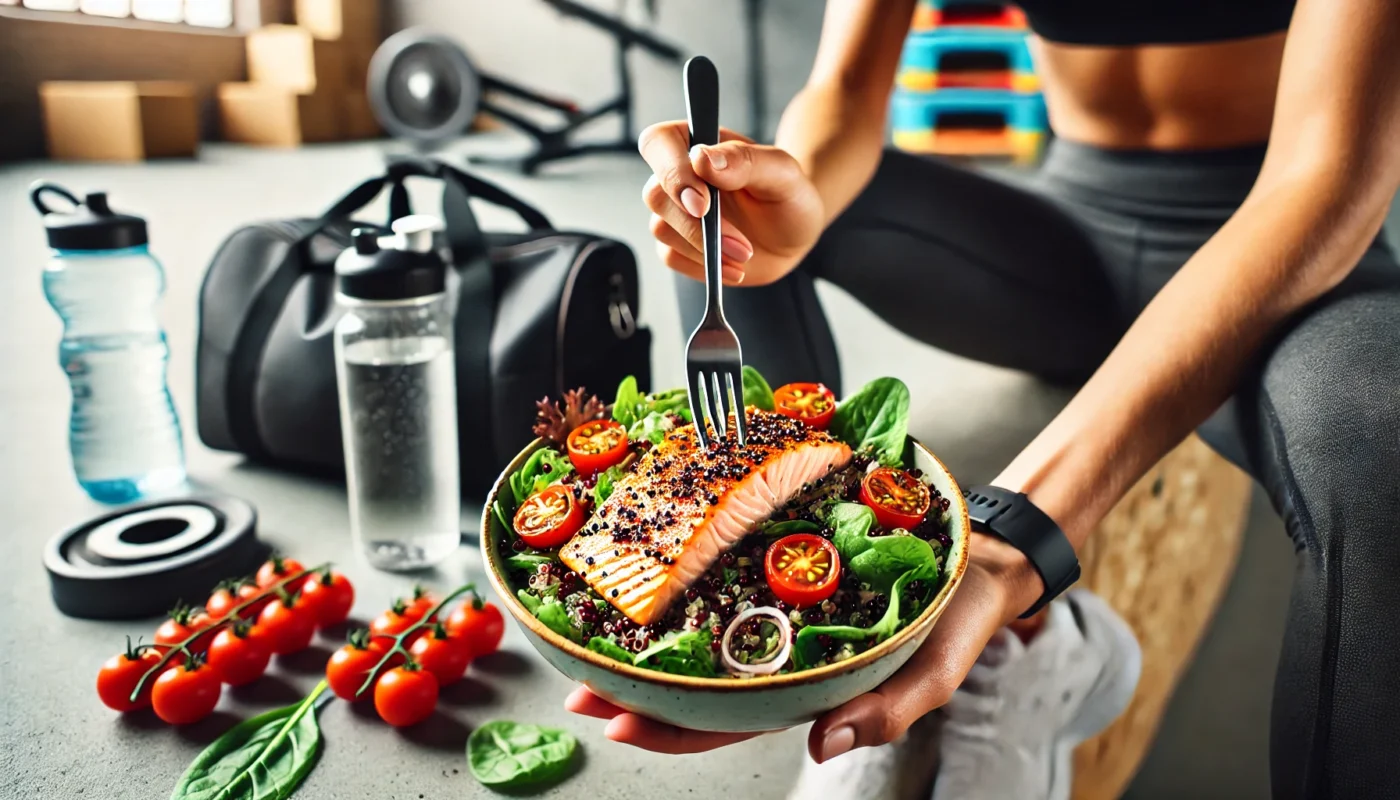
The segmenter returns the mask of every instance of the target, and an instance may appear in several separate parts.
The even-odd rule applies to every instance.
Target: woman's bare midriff
[[[1260,37],[1207,44],[1131,47],[1073,46],[1037,40],[1033,43],[1037,68],[1042,76],[1051,125],[1059,137],[1101,147],[1115,149],[1197,150],[1262,143],[1268,139],[1284,43],[1283,32]]]

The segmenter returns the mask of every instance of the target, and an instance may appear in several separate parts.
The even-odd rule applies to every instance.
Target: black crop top
[[[1287,28],[1296,0],[1017,0],[1033,31],[1048,41],[1070,44],[1103,45],[1185,44],[1243,38],[1281,31]]]

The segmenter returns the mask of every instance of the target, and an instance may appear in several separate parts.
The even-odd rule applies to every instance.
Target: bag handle
[[[543,213],[496,185],[435,159],[404,158],[392,161],[384,175],[366,180],[338,201],[321,216],[322,221],[347,218],[370,203],[388,186],[390,190],[389,203],[389,222],[412,213],[404,181],[409,177],[425,177],[440,180],[444,185],[442,210],[448,242],[457,264],[464,264],[486,253],[484,236],[470,206],[470,198],[475,197],[513,211],[533,230],[545,230],[552,227]]]

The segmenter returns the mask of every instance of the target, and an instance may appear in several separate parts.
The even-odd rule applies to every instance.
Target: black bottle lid
[[[30,189],[31,202],[43,217],[49,246],[53,249],[95,251],[120,249],[144,245],[148,242],[146,219],[137,216],[115,212],[109,207],[106,192],[91,192],[81,200],[64,187],[52,183],[36,182]],[[54,209],[45,203],[44,194],[57,195],[73,205],[71,210]]]
[[[353,246],[345,250],[337,259],[335,267],[339,293],[352,298],[374,301],[404,300],[442,293],[445,289],[447,265],[434,247],[434,233],[442,228],[441,220],[427,215],[413,215],[394,221],[393,226],[394,236],[381,238],[374,229],[358,228],[352,232]]]

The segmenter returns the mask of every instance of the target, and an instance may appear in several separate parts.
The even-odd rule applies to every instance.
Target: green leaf
[[[628,375],[619,385],[613,405],[613,419],[626,427],[631,427],[641,416],[640,408],[642,404],[643,398],[638,389],[637,382],[634,376]]]
[[[899,627],[901,616],[900,605],[907,584],[918,578],[918,570],[910,570],[896,580],[889,596],[889,604],[883,616],[868,628],[831,625],[805,627],[798,631],[794,642],[793,657],[799,668],[809,667],[821,658],[822,649],[816,638],[822,634],[841,641],[862,641],[873,638],[877,642],[889,638]]]
[[[466,749],[469,768],[475,778],[486,786],[511,787],[544,782],[562,777],[570,769],[577,746],[576,738],[562,729],[496,719],[477,727],[469,736]]]
[[[501,528],[502,532],[502,538],[510,538],[515,536],[511,514],[505,507],[503,503],[502,497],[498,496],[493,504],[492,509],[494,515],[497,523]]]
[[[880,591],[888,591],[897,579],[907,571],[916,570],[920,578],[932,579],[938,575],[937,554],[928,542],[910,535],[869,536],[869,531],[876,525],[873,510],[861,503],[837,502],[825,511],[825,520],[834,531],[832,540],[844,564],[856,577]]]
[[[314,765],[319,753],[321,736],[315,713],[316,700],[328,686],[323,680],[301,703],[265,713],[242,722],[215,740],[198,756],[178,782],[171,796],[172,800],[280,800],[291,795]]]
[[[541,462],[545,457],[545,453],[551,450],[547,447],[541,447],[522,465],[521,469],[512,475],[509,482],[517,507],[525,501],[533,492],[534,478],[538,475]]]
[[[648,440],[655,444],[660,444],[669,432],[670,424],[665,413],[652,411],[632,425],[628,432],[629,438],[635,441]]]
[[[688,632],[672,631],[634,657],[634,662],[637,666],[668,673],[698,677],[716,677],[715,658],[710,646],[712,637],[708,629]]]
[[[538,608],[532,609],[532,613],[543,623],[556,633],[573,641],[578,641],[581,637],[580,632],[573,626],[566,609],[562,603],[555,601],[542,603]]]
[[[517,591],[517,597],[521,602],[532,614],[536,614],[542,603],[540,599],[526,588],[522,588]]]
[[[619,467],[613,466],[598,474],[593,492],[593,501],[595,509],[611,496],[615,483],[624,473]]]
[[[534,572],[540,565],[552,563],[558,559],[551,555],[528,553],[518,553],[512,555],[506,559],[507,564],[512,567],[532,572]]]
[[[778,537],[796,533],[815,533],[820,531],[822,527],[808,520],[783,520],[785,521],[768,522],[759,527],[758,532],[765,536]]]
[[[900,466],[908,431],[910,396],[907,386],[897,378],[877,378],[839,405],[828,430],[857,450],[869,450],[885,466]]]
[[[633,655],[615,642],[613,637],[604,637],[594,636],[588,642],[587,649],[626,664],[633,664]]]
[[[742,369],[743,402],[746,407],[751,405],[764,410],[773,411],[775,407],[774,395],[769,385],[762,375],[753,367],[746,365]]]
[[[534,476],[530,494],[536,494],[550,485],[558,482],[575,471],[573,464],[566,455],[550,448],[545,448],[538,452],[543,454],[540,460],[538,471]]]

